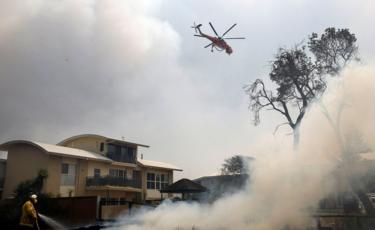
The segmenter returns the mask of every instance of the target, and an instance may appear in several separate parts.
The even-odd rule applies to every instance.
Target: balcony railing
[[[124,178],[120,177],[106,176],[104,177],[87,177],[86,180],[86,185],[87,187],[92,186],[108,186],[106,185],[113,186],[128,187],[141,188],[141,180],[129,179]]]

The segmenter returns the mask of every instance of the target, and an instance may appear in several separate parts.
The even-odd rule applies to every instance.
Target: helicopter
[[[220,52],[225,50],[225,51],[229,56],[233,51],[233,49],[227,44],[225,40],[228,39],[246,39],[243,37],[236,37],[224,38],[225,35],[232,29],[237,25],[236,23],[230,27],[227,31],[222,34],[224,35],[219,36],[212,24],[210,21],[209,24],[216,36],[217,37],[212,36],[202,33],[201,29],[199,28],[203,25],[201,24],[196,25],[194,21],[194,25],[190,28],[194,28],[195,32],[194,36],[206,38],[212,42],[204,47],[205,48],[211,47],[211,52],[213,52],[214,48],[218,51]]]

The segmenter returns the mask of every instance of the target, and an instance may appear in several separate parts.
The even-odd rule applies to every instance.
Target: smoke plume
[[[374,126],[375,108],[372,101],[375,97],[375,70],[371,67],[360,66],[347,69],[341,76],[334,79],[330,82],[324,98],[312,106],[301,126],[301,140],[298,151],[294,151],[289,138],[282,138],[266,137],[258,141],[252,150],[257,153],[253,171],[252,181],[245,190],[219,200],[212,204],[182,203],[165,202],[155,209],[139,213],[133,217],[125,217],[119,220],[120,229],[193,229],[265,229],[282,229],[288,225],[299,229],[307,226],[313,222],[311,216],[319,201],[338,189],[334,173],[343,161],[343,152],[333,126],[328,122],[327,113],[324,115],[322,108],[326,108],[326,112],[334,119],[340,119],[340,127],[342,136],[355,131],[360,133],[364,141],[371,147],[375,143]],[[341,116],[337,115],[342,107]]]

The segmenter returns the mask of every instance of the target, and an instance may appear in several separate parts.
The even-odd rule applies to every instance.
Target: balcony
[[[87,177],[86,180],[86,185],[87,187],[94,186],[98,187],[99,186],[111,186],[126,187],[141,188],[141,180],[129,179],[124,178],[120,177],[106,176],[104,177]]]

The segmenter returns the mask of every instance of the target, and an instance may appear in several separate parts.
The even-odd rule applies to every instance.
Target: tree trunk
[[[293,130],[293,149],[296,150],[298,149],[300,137],[299,130],[298,126],[297,128],[296,126]]]

